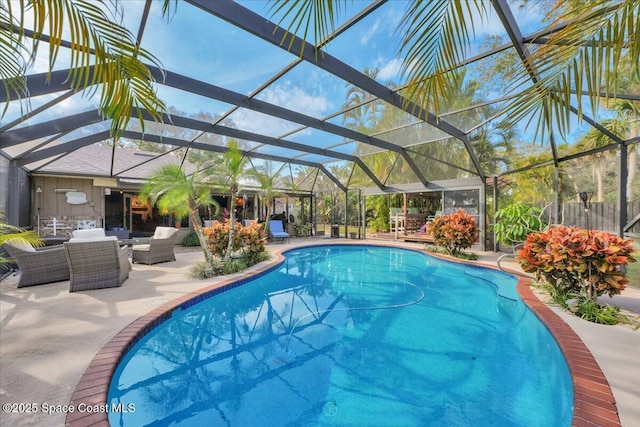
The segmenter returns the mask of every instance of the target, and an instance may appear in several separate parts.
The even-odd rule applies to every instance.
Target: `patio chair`
[[[98,241],[76,241],[63,243],[70,273],[70,292],[85,290],[90,290],[113,287],[119,287],[129,276],[130,267],[127,245],[121,248],[116,240],[102,240]]]
[[[289,233],[285,232],[283,228],[283,223],[279,220],[269,220],[269,233],[274,240],[280,239],[289,241],[290,236]]]
[[[60,281],[69,280],[70,274],[65,253],[63,246],[39,248],[35,248],[27,243],[17,242],[5,242],[4,247],[11,258],[17,264],[20,275],[17,288]]]
[[[176,260],[174,252],[174,248],[178,229],[171,227],[156,227],[153,237],[150,238],[148,244],[141,244],[133,245],[132,250],[132,263],[143,263],[149,265],[157,263]]]

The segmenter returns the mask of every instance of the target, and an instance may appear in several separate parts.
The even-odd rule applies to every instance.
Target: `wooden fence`
[[[589,227],[593,229],[615,233],[617,233],[619,228],[618,219],[618,211],[616,202],[591,202],[588,214]],[[564,225],[577,226],[587,228],[587,214],[582,203],[577,203],[563,203],[560,220]],[[634,217],[640,213],[640,201],[627,202],[627,220],[631,221]],[[637,223],[627,231],[635,234],[640,233],[640,223]]]

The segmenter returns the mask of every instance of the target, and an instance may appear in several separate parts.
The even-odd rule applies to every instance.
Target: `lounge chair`
[[[11,258],[17,265],[20,273],[17,288],[60,281],[69,280],[70,274],[64,249],[61,245],[54,247],[35,248],[26,243],[16,242],[5,242],[4,247]]]
[[[288,233],[284,231],[282,221],[278,220],[269,220],[269,233],[271,237],[275,240],[280,239],[289,241],[290,237]]]
[[[63,243],[65,250],[70,273],[70,292],[115,287],[119,287],[129,276],[130,267],[127,245],[121,248],[116,240],[100,240],[98,241],[76,241]]]
[[[172,227],[156,227],[153,237],[150,238],[148,244],[137,244],[132,246],[132,263],[142,263],[150,265],[157,263],[176,260],[174,252],[174,248],[177,235],[177,229]]]

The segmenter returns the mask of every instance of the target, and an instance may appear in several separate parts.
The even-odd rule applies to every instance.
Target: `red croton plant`
[[[636,260],[630,255],[633,251],[632,242],[606,232],[587,230],[576,227],[556,226],[545,231],[529,234],[523,247],[516,258],[525,272],[535,273],[537,279],[544,278],[554,289],[573,291],[594,302],[600,296],[604,294],[611,296],[620,293],[628,282],[624,277],[620,267]]]
[[[264,252],[266,243],[266,234],[261,224],[257,223],[252,223],[245,227],[236,221],[235,228],[233,250],[236,251],[244,248],[245,251],[252,253]],[[213,254],[221,258],[224,256],[229,240],[229,219],[222,223],[217,223],[210,227],[202,228],[207,238],[209,246]]]
[[[473,244],[479,240],[479,231],[475,218],[459,209],[456,213],[436,217],[429,225],[427,230],[432,236],[435,244],[444,248],[450,255],[456,255],[461,249],[470,248]]]

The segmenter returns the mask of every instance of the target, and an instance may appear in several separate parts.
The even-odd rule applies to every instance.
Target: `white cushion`
[[[111,236],[91,237],[86,237],[82,236],[84,237],[73,237],[68,241],[71,242],[86,242],[107,241],[112,241],[112,240],[116,241],[119,239],[115,236]]]
[[[153,238],[158,239],[164,239],[169,237],[173,235],[177,230],[176,228],[170,227],[156,227]]]
[[[150,245],[148,244],[140,244],[138,245],[134,245],[132,246],[132,250],[139,251],[149,251],[150,249]]]
[[[34,252],[36,251],[34,247],[25,241],[23,240],[14,240],[16,241],[12,241],[6,242],[9,244],[23,251],[28,252]]]
[[[84,229],[74,230],[72,233],[73,238],[91,239],[107,237],[106,236],[104,228],[95,228],[93,229]]]

